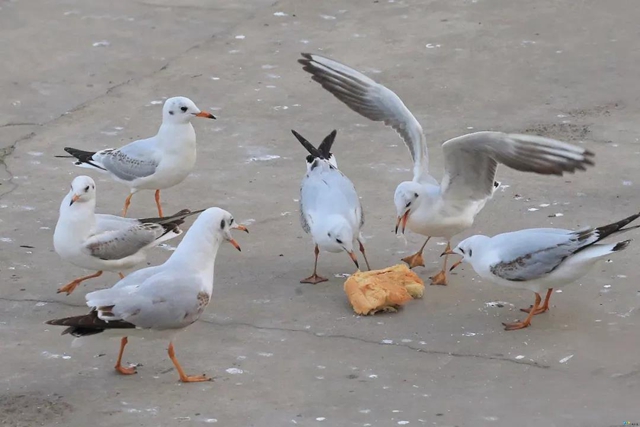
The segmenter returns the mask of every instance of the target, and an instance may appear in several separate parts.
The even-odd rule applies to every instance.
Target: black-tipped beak
[[[241,251],[241,249],[238,243],[233,239],[229,239],[228,241],[239,251]]]
[[[464,260],[459,260],[459,261],[453,264],[449,270],[449,272],[453,271],[454,269],[460,265],[463,261]]]
[[[76,195],[74,195],[71,200],[69,206],[73,205],[78,199],[79,201],[80,196]]]
[[[249,233],[249,231],[246,226],[245,226],[241,224],[237,224],[234,228],[245,232],[248,233]]]
[[[194,114],[197,117],[199,117],[211,119],[216,119],[216,117],[212,114],[205,111],[201,111],[200,113]]]
[[[401,230],[404,235],[406,227],[406,226],[410,212],[409,208],[403,215],[398,217],[395,229],[395,231],[396,235],[401,224],[402,227]]]
[[[350,257],[358,269],[359,269],[359,265],[355,252],[354,253],[353,251],[348,253]]]
[[[445,255],[457,255],[457,253],[456,253],[451,250],[446,250],[448,251],[444,251],[440,256],[441,257]]]

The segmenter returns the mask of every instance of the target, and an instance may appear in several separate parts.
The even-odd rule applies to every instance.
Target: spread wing
[[[312,74],[312,79],[320,84],[328,91],[354,111],[373,121],[381,121],[390,126],[399,134],[408,148],[414,163],[414,181],[433,180],[428,174],[428,155],[426,141],[421,125],[397,95],[392,91],[361,73],[341,63],[319,55],[302,53],[303,59],[299,60],[304,70]]]
[[[510,134],[499,132],[477,132],[448,140],[443,145],[445,164],[445,174],[442,181],[442,190],[444,201],[463,200],[477,201],[492,196],[497,165],[502,164],[519,171],[548,175],[562,175],[567,172],[572,173],[578,170],[585,170],[587,166],[593,165],[592,159],[593,153],[580,147],[543,137],[526,135]]]

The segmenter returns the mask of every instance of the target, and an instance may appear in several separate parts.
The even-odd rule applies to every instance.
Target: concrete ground
[[[553,295],[551,312],[536,317],[530,329],[505,333],[500,323],[522,318],[518,309],[534,301],[531,292],[504,289],[480,280],[469,267],[460,268],[448,287],[427,287],[424,300],[411,302],[397,314],[368,317],[354,316],[342,290],[343,274],[354,270],[346,254],[321,254],[319,269],[332,280],[315,286],[298,283],[313,269],[312,244],[298,224],[298,192],[306,154],[290,133],[292,127],[314,142],[338,128],[335,150],[342,170],[355,182],[367,214],[368,253],[375,269],[391,265],[418,247],[422,237],[410,234],[407,246],[393,235],[395,185],[411,177],[409,155],[394,131],[354,114],[313,82],[296,62],[301,51],[324,53],[364,71],[398,93],[427,130],[434,174],[442,175],[441,141],[474,130],[489,129],[543,134],[583,145],[596,153],[597,166],[587,172],[558,179],[499,170],[503,186],[465,235],[497,233],[526,227],[603,225],[639,210],[638,27],[640,12],[636,1],[406,0],[299,1],[233,0],[147,0],[114,2],[68,0],[60,2],[0,1],[1,70],[0,141],[2,145],[0,255],[3,285],[0,291],[0,419],[2,425],[129,426],[215,425],[240,427],[313,426],[607,426],[640,421],[638,397],[640,386],[637,244],[597,267],[589,276]],[[176,353],[189,373],[209,373],[215,382],[181,385],[161,341],[131,340],[124,360],[142,364],[136,377],[120,377],[113,370],[119,342],[95,337],[78,346],[44,320],[85,312],[84,293],[116,283],[113,273],[87,283],[69,297],[54,293],[59,286],[87,272],[59,260],[51,243],[59,205],[73,177],[86,172],[57,157],[67,145],[90,149],[113,147],[156,132],[163,98],[184,94],[220,118],[216,121],[195,121],[199,157],[195,171],[184,183],[163,193],[166,212],[220,205],[250,226],[251,234],[237,236],[244,252],[226,246],[218,256],[213,300],[201,320],[179,336]],[[128,189],[95,173],[99,212],[119,213]],[[152,192],[134,196],[131,215],[147,216],[155,214]],[[425,280],[436,271],[443,242],[427,246],[427,267],[416,270]],[[160,264],[171,254],[165,248],[152,251],[150,264]]]

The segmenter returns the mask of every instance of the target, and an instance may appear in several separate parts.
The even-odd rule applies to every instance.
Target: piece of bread
[[[385,269],[362,272],[358,271],[347,279],[344,285],[344,289],[354,310],[358,314],[367,315],[382,311],[395,311],[404,304],[414,298],[421,298],[424,291],[424,284],[420,277],[403,264],[399,264]]]

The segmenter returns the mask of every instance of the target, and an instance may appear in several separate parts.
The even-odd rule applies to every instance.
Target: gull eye
[[[404,206],[408,208],[413,203],[410,201]]]
[[[460,248],[460,252],[464,255],[465,253],[464,249]]]
[[[331,233],[329,232],[327,233],[328,237],[331,237]]]
[[[229,221],[230,226],[232,223],[233,225],[234,219],[234,218],[231,218]]]
[[[343,243],[340,239],[336,239],[336,242],[339,244],[343,244]]]
[[[86,186],[84,190],[86,192],[88,192],[90,188],[90,186]]]
[[[181,106],[181,111],[183,112],[187,112],[188,108],[189,107],[184,106],[182,108]]]
[[[224,229],[226,224],[224,219],[222,219],[220,224],[220,228],[223,229]]]

